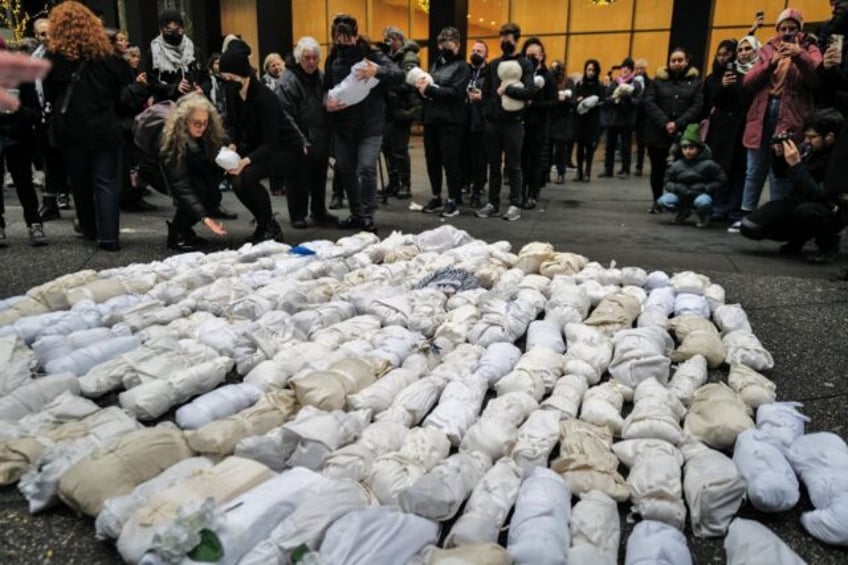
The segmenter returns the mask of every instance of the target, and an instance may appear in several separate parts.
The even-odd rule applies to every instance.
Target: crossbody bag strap
[[[75,85],[80,79],[88,61],[84,60],[80,64],[76,71],[72,75],[65,92],[61,107],[59,113],[63,115],[67,113]]]

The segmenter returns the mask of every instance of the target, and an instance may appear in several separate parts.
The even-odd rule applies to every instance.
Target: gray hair
[[[398,40],[404,41],[405,37],[402,31],[398,27],[394,26],[387,26],[383,31],[384,37],[395,38],[400,39]]]
[[[316,39],[310,36],[304,36],[299,39],[295,47],[293,55],[296,63],[300,64],[302,55],[306,51],[316,52],[320,61],[322,54],[320,45]]]

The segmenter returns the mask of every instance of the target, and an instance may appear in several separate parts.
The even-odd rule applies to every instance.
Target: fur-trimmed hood
[[[667,66],[658,68],[654,79],[667,80],[671,77]],[[689,67],[689,68],[684,76],[685,79],[690,80],[699,77],[700,73],[698,69],[694,67]]]

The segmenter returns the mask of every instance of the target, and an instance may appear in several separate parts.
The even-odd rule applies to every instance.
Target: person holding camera
[[[823,109],[815,112],[805,120],[803,131],[805,142],[799,146],[790,138],[783,139],[776,149],[774,164],[775,175],[790,182],[791,190],[785,199],[768,202],[744,218],[741,223],[741,234],[747,238],[757,240],[767,239],[785,242],[779,249],[782,255],[798,255],[809,239],[814,239],[819,251],[807,258],[810,263],[819,264],[830,263],[836,255],[839,248],[839,234],[848,222],[848,199],[845,194],[844,182],[837,186],[830,186],[825,183],[826,173],[832,158],[837,136],[843,126],[844,118],[837,110]]]
[[[182,15],[177,10],[166,10],[161,13],[158,21],[160,34],[152,40],[143,68],[147,76],[147,81],[155,101],[174,100],[190,92],[201,91],[200,85],[204,77],[202,59],[191,39],[185,35]]]
[[[802,31],[804,20],[800,10],[787,7],[778,17],[776,27],[777,34],[760,49],[756,63],[745,76],[743,83],[745,89],[752,93],[753,99],[748,112],[743,144],[748,150],[745,185],[743,194],[742,213],[748,214],[757,208],[765,179],[769,173],[770,200],[778,200],[785,197],[791,189],[789,182],[776,176],[771,166],[773,161],[772,139],[775,133],[788,134],[796,144],[802,141],[801,127],[805,119],[815,108],[814,93],[821,81],[816,68],[822,63],[822,56],[814,40]],[[735,230],[741,225],[737,222],[730,229]]]
[[[845,36],[848,32],[848,0],[831,0],[832,18],[821,25],[817,33],[819,40],[819,48],[823,54],[823,61],[819,69],[822,81],[822,87],[819,92],[817,103],[819,107],[833,107],[845,114],[848,110],[848,44],[845,40]]]

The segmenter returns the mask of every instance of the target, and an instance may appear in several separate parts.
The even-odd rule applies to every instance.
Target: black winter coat
[[[113,56],[91,60],[84,63],[70,61],[60,54],[49,53],[47,58],[52,62],[52,69],[44,81],[45,100],[51,104],[52,110],[49,127],[58,146],[81,146],[88,149],[119,146],[122,140],[116,110],[123,88],[133,80],[127,76],[130,67]],[[73,79],[74,87],[68,96],[68,88]],[[74,78],[76,72],[81,69],[79,75]],[[67,110],[62,112],[66,103]]]
[[[664,191],[672,193],[684,199],[691,200],[702,194],[714,195],[727,181],[727,176],[723,169],[714,161],[709,147],[704,146],[698,155],[690,161],[681,157],[675,160],[667,170],[664,179]]]
[[[178,71],[172,72],[162,71],[153,67],[153,59],[149,48],[141,65],[141,69],[147,73],[148,84],[155,102],[166,100],[178,100],[182,95],[178,89],[179,84],[183,78],[195,85],[201,86],[206,78],[207,73],[202,63],[203,59],[195,44],[194,60],[190,63],[186,72]]]
[[[245,101],[237,94],[230,101],[225,124],[230,141],[237,146],[238,153],[243,157],[249,157],[254,164],[267,164],[278,148],[282,147],[295,152],[302,152],[303,148],[308,146],[308,140],[301,136],[297,129],[293,118],[289,113],[284,111],[276,95],[255,77],[251,76]]]
[[[577,84],[574,99],[577,104],[584,99],[590,96],[598,96],[601,102],[584,114],[575,113],[576,119],[575,137],[579,141],[597,141],[600,136],[600,113],[604,96],[604,86],[599,80],[595,79],[589,80],[585,77]]]
[[[209,215],[207,203],[200,195],[206,195],[210,189],[216,190],[222,178],[222,170],[215,164],[214,155],[209,155],[199,143],[193,140],[189,140],[184,158],[178,162],[175,158],[164,157],[161,161],[163,170],[171,195],[178,204],[191,211],[195,222]]]
[[[510,112],[504,110],[501,103],[501,96],[496,93],[501,83],[498,73],[498,67],[503,60],[517,60],[521,66],[523,71],[522,77],[523,89],[513,84],[506,88],[505,94],[514,99],[526,101],[532,99],[535,92],[535,88],[533,80],[534,71],[533,66],[527,58],[520,56],[504,56],[493,60],[488,66],[489,72],[486,84],[486,88],[483,92],[484,114],[488,122],[505,121],[519,121],[523,120],[526,108],[518,111]]]
[[[386,111],[386,95],[389,90],[401,84],[405,79],[405,72],[383,53],[373,49],[361,40],[355,52],[349,57],[341,56],[334,47],[326,60],[323,89],[325,93],[340,83],[350,74],[352,66],[365,58],[377,64],[379,68],[375,78],[379,79],[379,84],[371,90],[367,97],[359,103],[335,112],[328,113],[328,118],[331,128],[341,131],[354,131],[361,137],[371,137],[383,135]]]
[[[396,86],[387,90],[386,99],[387,119],[395,124],[407,123],[421,119],[421,99],[416,89],[404,81]],[[420,66],[420,59],[418,54],[420,49],[417,43],[411,40],[406,40],[400,49],[395,53],[390,55],[390,59],[405,73],[409,72],[413,67]]]
[[[633,93],[615,98],[613,95],[618,87],[618,83],[614,80],[606,89],[605,107],[607,110],[607,124],[609,127],[628,128],[634,128],[636,125],[637,116],[644,92],[644,84],[641,79],[634,77],[630,84],[634,87]]]
[[[484,115],[484,106],[485,100],[481,100],[476,102],[472,102],[467,100],[467,108],[469,128],[470,132],[481,132],[485,131],[486,121]],[[487,63],[478,68],[469,65],[469,81],[466,89],[478,89],[482,92],[485,92],[489,72]]]
[[[736,83],[726,87],[721,84],[723,72],[719,75],[714,73],[707,77],[704,86],[704,117],[710,119],[709,131],[706,140],[712,151],[713,158],[728,174],[735,169],[739,170],[748,153],[742,144],[742,137],[745,129],[747,112],[751,102],[751,94],[742,87],[744,74],[736,72]]]
[[[20,108],[15,113],[0,113],[0,138],[11,140],[21,143],[28,143],[32,141],[34,128],[41,120],[41,109],[34,83],[24,83],[18,86],[18,98],[20,102]]]
[[[535,71],[534,76],[541,76],[544,81],[544,86],[540,89],[536,90],[526,110],[525,125],[532,127],[546,127],[549,122],[550,113],[557,104],[558,100],[557,89],[554,77],[543,64]]]
[[[448,124],[464,126],[467,122],[467,116],[465,106],[467,87],[471,75],[468,64],[458,58],[449,61],[439,58],[431,67],[430,73],[434,82],[425,88],[423,100],[422,113],[424,124]]]
[[[690,67],[681,78],[672,78],[667,69],[660,69],[647,90],[645,97],[645,110],[647,117],[645,128],[645,140],[647,146],[660,149],[669,149],[675,138],[666,132],[666,124],[671,121],[675,122],[677,133],[683,132],[687,125],[698,122],[701,115],[703,104],[703,93],[702,82],[697,69]]]
[[[329,136],[327,116],[323,103],[323,73],[317,70],[312,74],[306,73],[301,66],[291,61],[277,83],[276,94],[284,111],[294,118],[294,122],[301,136],[309,140],[312,152],[321,153],[329,152]]]
[[[577,116],[576,111],[575,97],[576,87],[571,79],[566,79],[564,86],[561,90],[571,90],[572,94],[570,98],[560,101],[557,94],[557,99],[550,113],[550,135],[552,139],[562,142],[569,142],[574,141]]]
[[[824,184],[825,175],[833,153],[833,146],[818,151],[809,153],[796,167],[790,167],[783,158],[776,157],[773,161],[774,174],[780,178],[788,178],[792,185],[791,198],[801,201],[827,201],[830,197],[825,193]]]

